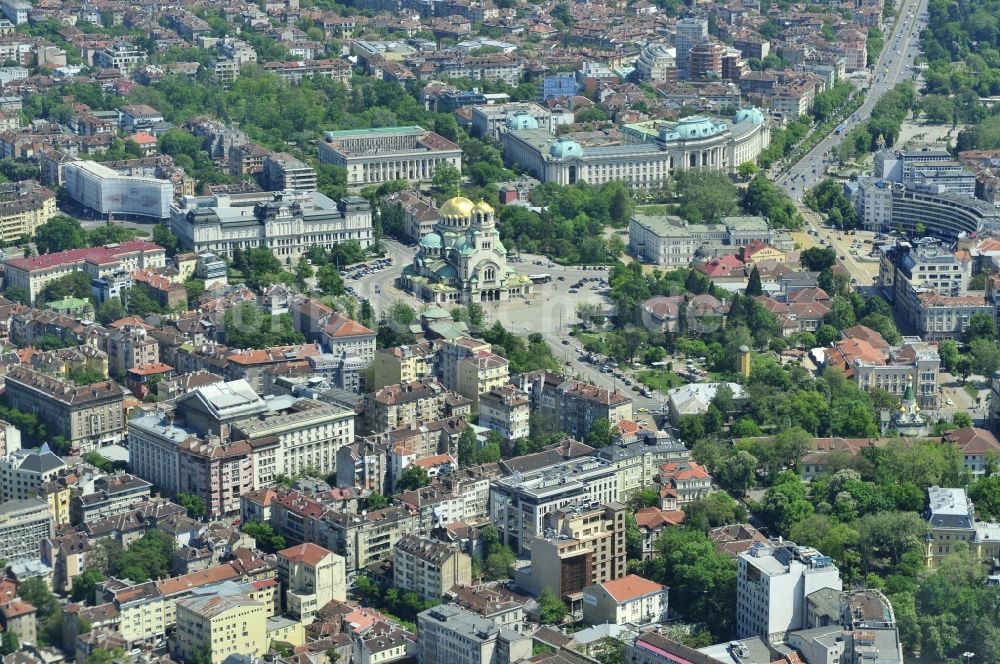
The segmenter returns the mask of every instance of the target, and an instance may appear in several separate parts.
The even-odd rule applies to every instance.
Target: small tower
[[[883,135],[880,133],[876,140],[876,145],[879,151],[885,150],[886,146],[886,141]]]
[[[739,370],[744,377],[748,378],[750,374],[751,364],[751,357],[750,350],[747,346],[743,345],[738,348]]]

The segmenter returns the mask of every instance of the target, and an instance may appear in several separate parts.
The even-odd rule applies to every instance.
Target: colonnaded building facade
[[[421,239],[413,263],[405,268],[401,276],[401,284],[407,290],[424,300],[441,304],[506,301],[516,296],[530,295],[533,285],[529,278],[519,274],[507,265],[507,254],[494,223],[494,209],[483,201],[475,203],[465,197],[456,197],[444,202],[439,211],[439,219],[433,231]]]
[[[770,127],[760,110],[752,108],[741,109],[730,121],[693,115],[675,122],[653,121],[624,125],[620,129],[625,141],[614,145],[586,146],[568,136],[556,137],[539,128],[535,119],[527,115],[510,117],[502,139],[506,164],[521,166],[543,181],[567,185],[581,180],[597,186],[613,180],[621,180],[636,188],[661,188],[676,170],[705,169],[733,174],[741,163],[754,161],[770,143]]]
[[[182,247],[198,252],[207,251],[232,257],[234,249],[244,250],[259,247],[268,247],[279,258],[291,264],[315,244],[328,249],[339,243],[356,240],[367,249],[374,240],[371,208],[366,199],[354,195],[335,201],[318,192],[285,191],[193,197],[185,195],[178,204],[171,206],[171,230],[178,238]]]

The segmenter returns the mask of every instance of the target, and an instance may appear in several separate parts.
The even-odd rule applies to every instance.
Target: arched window
[[[483,273],[483,277],[485,281],[494,281],[496,278],[496,269],[492,266],[488,266]]]

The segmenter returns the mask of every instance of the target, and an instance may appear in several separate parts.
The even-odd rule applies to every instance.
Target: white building
[[[684,18],[677,21],[675,41],[677,66],[682,76],[686,76],[689,71],[690,55],[690,49],[708,38],[708,23],[706,19],[700,18]]]
[[[500,433],[508,442],[529,437],[530,403],[526,394],[513,385],[503,385],[479,396],[479,425]]]
[[[782,641],[788,632],[801,629],[805,626],[805,609],[806,597],[815,591],[825,588],[841,591],[842,587],[839,571],[828,556],[824,556],[811,547],[798,546],[789,541],[774,545],[756,544],[738,557],[737,615],[737,638],[759,637],[774,642]]]
[[[635,625],[664,622],[668,616],[668,598],[669,588],[634,574],[630,574],[621,578],[585,587],[583,591],[583,621],[591,625],[612,624],[623,625],[627,623]]]
[[[174,187],[172,181],[149,177],[125,176],[102,164],[90,161],[75,161],[63,165],[64,186],[68,196],[78,203],[103,216],[111,215],[134,216],[163,220],[170,218],[170,206],[173,199]]]
[[[677,50],[664,44],[650,43],[642,51],[636,63],[636,69],[641,79],[645,81],[659,82],[676,81],[677,57]]]
[[[331,163],[347,169],[347,182],[348,186],[374,184],[396,180],[406,180],[410,182],[430,181],[440,164],[449,163],[461,172],[461,162],[462,152],[458,145],[435,133],[416,126],[406,126],[325,132],[318,148],[318,158],[321,163]]]
[[[0,460],[0,497],[3,501],[22,500],[35,496],[38,488],[43,484],[56,478],[66,466],[62,459],[51,452],[46,443],[38,450],[22,449],[14,451]]]
[[[618,473],[615,465],[590,457],[586,457],[562,462],[558,464],[496,480],[491,487],[490,502],[491,520],[498,529],[501,543],[508,544],[517,554],[529,549],[531,540],[543,536],[545,515],[571,504],[585,500],[598,504],[616,502],[619,494]]]
[[[675,122],[656,121],[622,126],[621,130],[630,142],[619,145],[601,146],[586,146],[568,136],[556,137],[541,129],[509,129],[501,134],[505,162],[525,169],[542,181],[568,185],[581,180],[596,186],[615,180],[623,181],[636,188],[662,188],[677,170],[704,169],[733,174],[741,163],[754,160],[769,145],[770,131],[768,123],[758,109],[740,110],[731,121],[715,120],[705,117],[691,116]]]
[[[444,604],[422,612],[418,616],[417,631],[418,661],[422,663],[447,664],[511,664],[532,658],[532,639],[528,636],[497,626],[493,621],[456,605]]]
[[[210,252],[231,256],[236,248],[243,250],[261,246],[269,248],[280,259],[290,266],[314,244],[329,249],[340,243],[355,240],[366,248],[374,241],[371,207],[364,198],[349,196],[337,202],[316,191],[286,191],[279,193],[270,192],[181,198],[181,203],[171,206],[169,214],[171,228],[184,248],[198,252]]]

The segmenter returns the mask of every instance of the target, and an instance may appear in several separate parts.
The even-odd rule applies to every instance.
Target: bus
[[[546,273],[539,274],[529,275],[529,278],[535,285],[548,283],[552,281],[552,276]]]
[[[840,124],[835,130],[835,134],[839,135],[842,134],[845,128],[845,124]]]

